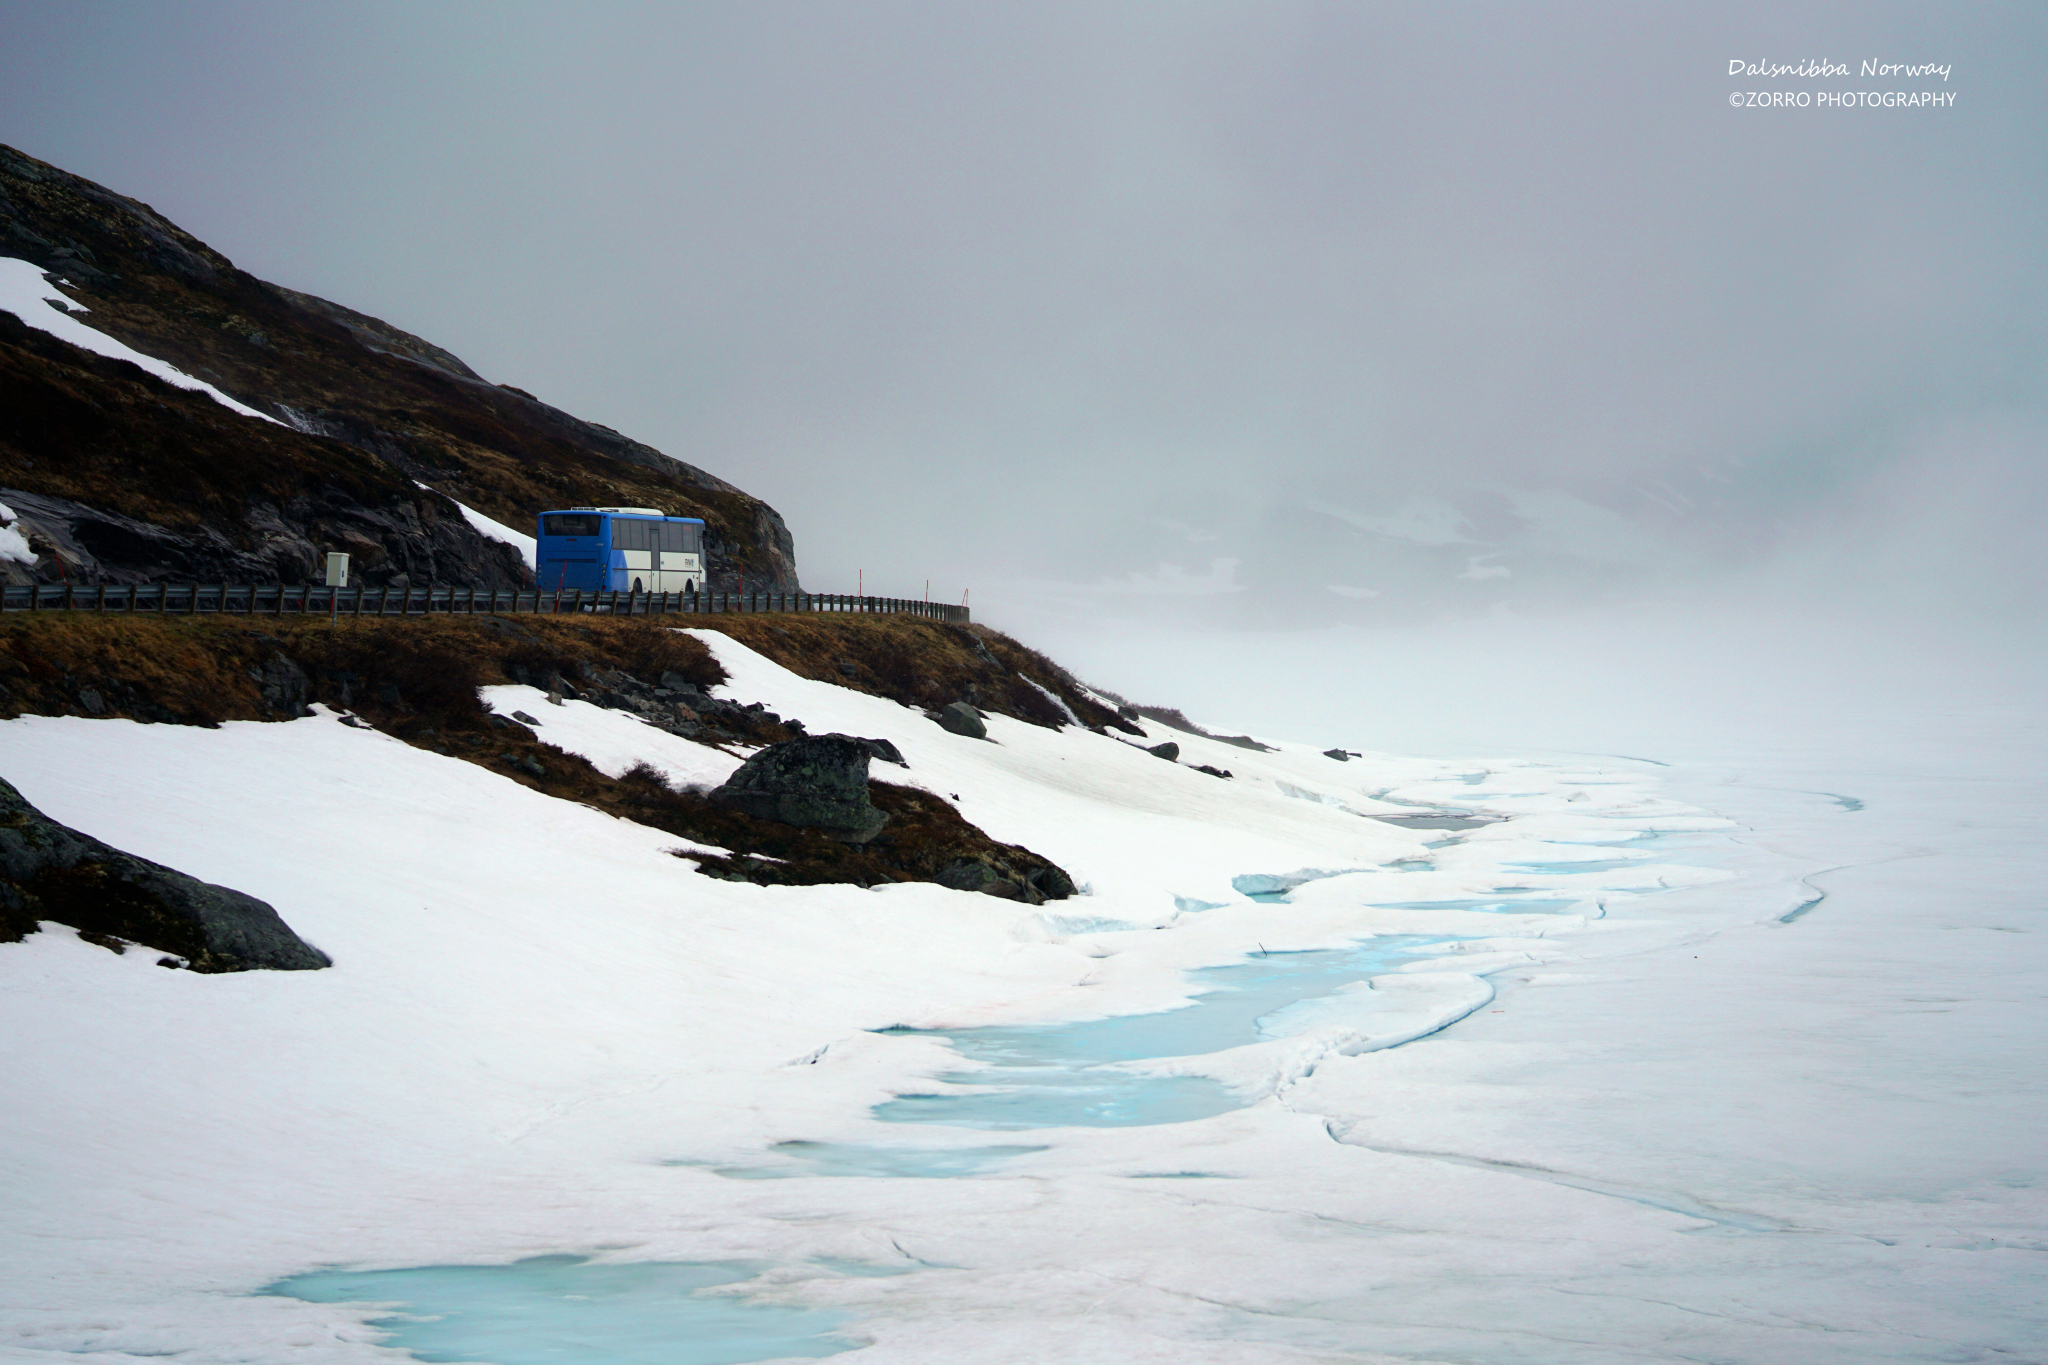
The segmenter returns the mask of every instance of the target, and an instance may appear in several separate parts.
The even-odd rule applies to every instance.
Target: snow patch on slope
[[[10,507],[0,503],[0,560],[8,560],[32,565],[35,560],[34,552],[15,524],[16,515]]]
[[[468,523],[483,536],[512,546],[518,550],[527,568],[534,571],[537,567],[537,537],[522,533],[481,513],[454,499],[450,498]],[[430,491],[439,492],[416,480],[417,486]]]
[[[90,311],[55,290],[45,279],[46,272],[29,261],[0,256],[0,308],[13,313],[27,325],[99,355],[132,363],[176,387],[204,393],[234,412],[275,424],[282,424],[167,363],[144,354],[76,320],[75,315]]]

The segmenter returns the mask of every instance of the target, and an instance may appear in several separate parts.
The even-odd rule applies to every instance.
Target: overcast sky
[[[727,476],[785,512],[807,587],[947,596],[1035,620],[1106,614],[1309,625],[1596,602],[1733,585],[2032,606],[2044,586],[2042,540],[2048,12],[2042,5],[1443,5],[1272,3],[4,4],[0,139],[146,201],[260,276],[367,311],[452,349],[479,370]],[[1923,90],[1953,101],[1910,109],[1819,105],[1821,94]],[[1734,61],[1846,65],[1848,75],[1729,75]],[[1862,76],[1865,61],[1947,66],[1947,74]],[[1730,107],[1748,90],[1807,97],[1806,107]]]

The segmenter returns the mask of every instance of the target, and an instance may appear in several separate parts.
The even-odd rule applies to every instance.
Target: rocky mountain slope
[[[0,310],[0,492],[37,554],[33,566],[0,559],[0,576],[119,582],[163,580],[308,581],[326,550],[350,551],[358,580],[373,585],[434,582],[497,588],[518,585],[524,569],[510,547],[477,533],[456,502],[521,531],[547,506],[642,505],[705,518],[713,590],[797,590],[792,538],[777,512],[720,477],[480,376],[446,350],[351,309],[257,279],[137,201],[0,145],[0,252],[42,268],[90,327],[219,389],[275,421],[238,416],[206,395],[170,385],[129,363],[90,353]]]

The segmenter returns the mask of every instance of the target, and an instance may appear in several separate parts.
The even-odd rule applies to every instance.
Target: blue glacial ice
[[[1243,962],[1191,973],[1200,997],[1181,1009],[1065,1024],[900,1032],[943,1038],[975,1068],[945,1074],[932,1092],[901,1095],[874,1108],[881,1120],[996,1130],[1023,1130],[1065,1126],[1110,1127],[1145,1126],[1205,1118],[1243,1106],[1248,1101],[1214,1079],[1200,1076],[1149,1075],[1119,1069],[1116,1063],[1210,1054],[1262,1040],[1260,1020],[1302,1001],[1328,995],[1346,984],[1394,970],[1402,962],[1433,955],[1455,939],[1444,936],[1388,935],[1340,949],[1260,954]]]
[[[595,1263],[584,1257],[554,1254],[503,1265],[435,1266],[369,1271],[321,1270],[279,1280],[262,1292],[319,1303],[370,1303],[391,1306],[390,1313],[371,1322],[390,1334],[388,1343],[428,1362],[488,1362],[492,1365],[736,1365],[746,1362],[827,1356],[855,1348],[860,1342],[833,1335],[848,1315],[765,1303],[705,1291],[754,1279],[763,1267],[746,1263]]]

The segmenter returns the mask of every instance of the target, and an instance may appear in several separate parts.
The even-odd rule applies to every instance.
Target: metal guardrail
[[[923,601],[843,594],[737,592],[662,593],[584,590],[494,590],[447,586],[399,588],[157,583],[128,585],[11,584],[0,589],[0,611],[58,610],[163,614],[342,615],[501,614],[587,612],[617,615],[693,615],[776,612],[855,614],[900,614],[962,624],[971,620],[967,607]]]

